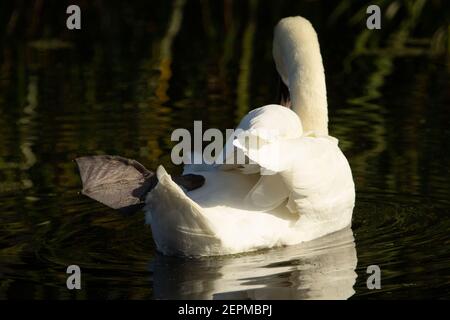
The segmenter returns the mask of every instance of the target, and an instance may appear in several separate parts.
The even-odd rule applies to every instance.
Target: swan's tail
[[[162,166],[158,166],[157,173],[158,184],[147,196],[145,209],[146,213],[146,222],[151,225],[153,237],[159,251],[168,255],[196,255],[201,252],[207,255],[217,252],[221,242],[214,234],[213,230],[201,207],[189,198],[177,184],[172,179]]]

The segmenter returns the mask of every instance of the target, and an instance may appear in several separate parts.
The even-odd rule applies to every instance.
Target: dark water
[[[302,3],[257,1],[241,2],[178,1],[149,5],[144,2],[127,6],[93,1],[83,4],[82,31],[70,32],[65,29],[65,4],[49,6],[1,5],[0,108],[0,298],[60,299],[239,298],[415,298],[448,298],[450,294],[450,64],[448,32],[449,4],[411,1],[411,7],[395,0],[397,7],[384,6],[390,14],[379,31],[366,31],[364,8],[344,1],[337,6],[316,1]],[[152,169],[162,162],[173,173],[181,170],[170,163],[170,132],[181,127],[192,129],[194,120],[203,120],[203,127],[233,128],[242,116],[252,108],[275,102],[276,76],[271,58],[272,27],[280,17],[302,13],[313,22],[319,34],[327,77],[331,134],[337,137],[351,164],[357,189],[357,198],[352,228],[302,245],[243,255],[193,260],[164,257],[156,253],[149,227],[144,225],[144,215],[123,216],[79,195],[80,182],[73,160],[77,155],[116,154],[136,159]],[[66,289],[66,267],[73,263],[82,269],[82,290],[75,292]],[[366,267],[376,264],[382,269],[381,290],[368,290]]]

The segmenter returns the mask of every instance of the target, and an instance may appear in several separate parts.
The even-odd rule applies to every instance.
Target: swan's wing
[[[263,128],[277,131],[280,137],[289,138],[294,138],[300,136],[302,133],[302,125],[300,120],[296,113],[290,109],[282,106],[281,105],[271,104],[250,111],[242,120],[238,128],[244,130],[255,129],[259,129]]]
[[[311,217],[317,220],[326,220],[331,218],[341,212],[351,211],[354,201],[354,183],[350,167],[346,158],[338,146],[338,140],[332,137],[309,138],[303,138],[302,141],[297,143],[297,149],[298,161],[294,161],[292,168],[282,174],[290,183],[292,191],[287,206],[292,211],[296,211],[311,212]]]
[[[283,203],[288,197],[290,192],[289,191],[280,175],[262,175],[259,180],[257,184],[253,187],[247,195],[245,201],[252,207],[258,210],[263,211],[268,211],[273,209],[277,207]]]
[[[330,137],[303,137],[295,139],[280,139],[273,141],[266,140],[260,136],[252,137],[255,139],[246,139],[244,135],[239,137],[235,142],[236,147],[240,148],[248,157],[260,165],[262,174],[273,174],[281,179],[289,191],[287,207],[290,211],[305,214],[309,213],[316,218],[326,217],[333,213],[333,209],[340,207],[345,208],[352,206],[354,198],[354,186],[350,168],[345,157],[337,146],[337,139]],[[282,193],[275,187],[268,185],[273,190],[265,192],[271,192],[281,197]],[[264,204],[265,198],[261,195],[258,200]],[[271,197],[267,198],[270,204]]]
[[[269,175],[281,172],[287,170],[292,164],[293,159],[292,144],[289,140],[283,139],[279,139],[275,136],[268,134],[265,130],[251,129],[239,134],[233,143],[235,147],[246,155],[252,162],[257,164],[260,166],[262,175]]]
[[[329,161],[339,157],[340,151],[338,147],[338,140],[332,136],[320,137],[315,137],[313,132],[310,136],[305,136],[292,139],[280,139],[265,132],[257,129],[251,129],[239,134],[233,142],[236,148],[240,150],[252,161],[260,166],[262,175],[268,175],[287,171],[291,171],[293,166],[300,168],[311,166],[317,169],[322,165],[326,165]],[[317,176],[317,173],[311,176]]]
[[[157,181],[156,177],[153,172],[146,169],[143,165],[136,161],[117,156],[102,155],[98,156],[92,156],[82,157],[75,159],[79,169],[83,186],[81,193],[112,208],[127,212],[134,211],[142,207],[144,203],[145,197],[149,190],[156,185]]]
[[[238,136],[247,131],[258,131],[261,135],[270,136],[274,139],[280,138],[287,139],[295,138],[301,136],[303,131],[300,119],[293,111],[288,108],[278,105],[267,105],[251,111],[243,118],[233,134],[228,139],[223,150],[216,159],[216,161],[221,169],[234,169],[237,165],[230,165],[233,161],[235,157],[242,161],[246,157],[239,148],[235,148],[234,143]],[[244,173],[255,173],[255,165],[248,164],[244,166]]]

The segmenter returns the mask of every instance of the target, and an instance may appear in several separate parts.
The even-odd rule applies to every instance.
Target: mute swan
[[[151,225],[153,238],[159,251],[167,255],[202,256],[231,254],[300,243],[321,237],[350,225],[355,197],[354,185],[350,167],[335,138],[328,136],[328,123],[325,78],[317,35],[309,21],[302,17],[289,17],[281,20],[275,28],[273,54],[278,73],[289,91],[291,109],[280,105],[269,105],[251,111],[238,126],[243,132],[228,141],[220,157],[228,158],[231,150],[245,154],[253,163],[246,165],[185,165],[184,175],[204,176],[204,186],[188,188],[184,182],[175,182],[162,166],[157,167],[156,180],[137,162],[116,161],[112,167],[102,158],[95,161],[88,157],[77,159],[84,186],[84,193],[112,207],[119,208],[129,205],[140,205],[145,200],[146,222]],[[245,137],[256,137],[257,145],[250,145]],[[135,170],[128,170],[125,166],[132,166]]]

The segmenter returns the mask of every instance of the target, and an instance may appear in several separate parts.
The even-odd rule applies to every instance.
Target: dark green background
[[[127,298],[144,299],[153,297],[154,274],[149,266],[156,255],[149,227],[144,225],[143,215],[122,216],[78,194],[80,182],[73,160],[76,156],[92,154],[116,154],[137,159],[151,169],[162,163],[172,172],[180,171],[170,163],[171,131],[181,127],[192,129],[194,120],[203,120],[203,127],[233,128],[244,114],[253,108],[275,102],[277,80],[271,54],[272,28],[281,17],[301,14],[310,19],[318,32],[327,78],[331,135],[336,136],[352,167],[357,193],[353,227],[358,255],[356,298],[448,298],[450,293],[450,127],[450,7],[448,1],[235,1],[0,1],[0,298]],[[69,292],[65,286],[65,269],[70,264],[79,264],[83,271],[83,291]],[[366,266],[377,263],[383,270],[382,289],[370,291],[366,288]],[[81,6],[82,30],[69,32],[66,27],[66,6],[75,3]],[[367,4],[379,4],[383,12],[381,30],[366,30]],[[167,263],[184,263],[189,271],[189,262],[170,259]]]

